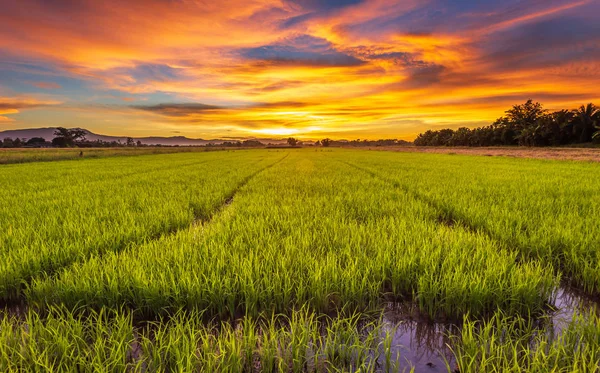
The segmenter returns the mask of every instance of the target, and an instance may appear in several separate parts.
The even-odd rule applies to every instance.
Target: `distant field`
[[[600,163],[338,149],[307,148],[178,153],[0,166],[0,298],[5,305],[0,320],[0,371],[78,371],[339,372],[501,372],[514,371],[597,372],[600,368],[600,313],[596,303],[600,294]]]
[[[572,160],[600,162],[600,147],[590,148],[564,147],[467,147],[427,147],[405,146],[397,146],[395,147],[371,147],[370,150],[383,150],[403,152],[415,152],[430,153],[453,154],[508,157],[527,158],[562,160]]]
[[[4,148],[0,148],[0,164],[22,163],[48,161],[53,161],[74,159],[87,158],[94,158],[116,156],[124,156],[150,154],[161,154],[181,152],[198,152],[214,150],[216,148],[184,147],[119,147],[117,148]]]

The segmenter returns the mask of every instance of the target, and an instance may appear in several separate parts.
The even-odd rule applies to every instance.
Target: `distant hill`
[[[228,141],[257,140],[266,144],[270,143],[277,144],[285,143],[285,139],[263,139],[259,138],[229,139],[198,139],[188,138],[184,136],[175,136],[173,137],[132,137],[136,143],[139,139],[143,145],[163,145],[172,146],[176,145],[183,146],[203,146],[209,143],[218,144]],[[27,140],[34,137],[39,137],[43,138],[47,141],[51,141],[55,137],[54,133],[57,128],[51,127],[39,128],[12,130],[0,131],[0,140],[9,137],[13,139],[18,138]],[[86,139],[92,141],[100,140],[106,142],[119,141],[123,143],[127,142],[127,137],[111,136],[96,134],[86,129]]]

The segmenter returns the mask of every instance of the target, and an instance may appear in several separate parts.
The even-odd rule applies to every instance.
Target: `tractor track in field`
[[[368,168],[364,167],[344,161],[339,161],[346,165],[368,174],[372,177],[390,184],[395,188],[399,189],[408,195],[419,201],[423,202],[437,211],[439,214],[435,221],[437,223],[450,228],[461,227],[472,233],[479,234],[477,233],[484,234],[494,241],[499,241],[492,234],[492,233],[482,227],[474,225],[470,221],[459,215],[452,209],[439,203],[431,198],[417,192],[406,185],[395,180],[383,176],[375,172]]]
[[[436,218],[432,219],[435,223],[452,229],[462,228],[471,233],[477,235],[477,234],[485,236],[498,247],[516,253],[516,263],[534,260],[539,260],[538,258],[526,256],[518,245],[504,240],[485,227],[474,223],[462,214],[458,212],[453,208],[437,201],[411,188],[405,184],[379,174],[368,168],[344,161],[339,161],[344,164],[366,173],[374,178],[385,182],[402,191],[416,200],[424,203],[434,209],[438,214]]]
[[[65,264],[44,272],[45,276],[50,279],[55,277],[62,271],[71,266],[88,260],[94,255],[100,258],[104,255],[110,252],[117,253],[124,251],[133,246],[139,245],[158,240],[174,235],[181,231],[197,226],[204,226],[210,223],[219,214],[232,204],[237,193],[259,174],[272,168],[286,159],[289,155],[289,153],[276,161],[259,169],[242,179],[229,193],[225,195],[221,202],[206,215],[199,215],[194,211],[194,218],[190,224],[177,225],[150,235],[143,239],[139,240],[132,240],[125,242],[112,250],[100,250],[95,255],[92,251],[83,257]],[[0,299],[0,312],[10,315],[22,316],[29,309],[29,305],[25,296],[23,290],[28,287],[32,280],[40,276],[42,274],[37,274],[22,280],[25,286],[17,291],[17,294],[10,294]]]
[[[289,153],[288,152],[285,156],[274,162],[256,171],[242,179],[224,198],[220,204],[206,215],[195,213],[195,218],[191,225],[191,226],[198,225],[205,225],[209,223],[213,220],[215,216],[222,212],[222,211],[233,203],[235,197],[242,188],[244,187],[253,179],[259,174],[268,170],[280,163],[288,157]]]
[[[518,244],[504,240],[485,227],[474,223],[462,214],[458,213],[454,208],[439,202],[430,197],[416,191],[405,184],[379,174],[369,168],[344,161],[338,161],[344,164],[366,173],[372,177],[385,182],[401,190],[407,194],[417,200],[425,203],[439,213],[435,221],[438,224],[454,229],[460,227],[474,234],[480,234],[485,236],[494,243],[497,247],[516,253],[516,263],[531,262],[539,262],[543,259],[530,255],[524,254],[522,249]],[[558,263],[551,262],[555,274],[560,274],[562,278],[560,287],[556,290],[559,294],[570,293],[568,294],[580,293],[577,298],[597,299],[596,304],[600,305],[600,294],[588,293],[582,290],[579,283],[574,282],[571,274],[567,271]],[[525,229],[524,234],[528,234]]]

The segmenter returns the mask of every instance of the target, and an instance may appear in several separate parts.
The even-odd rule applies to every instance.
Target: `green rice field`
[[[600,372],[600,163],[322,148],[189,152],[36,162],[0,165],[0,372],[540,372]]]

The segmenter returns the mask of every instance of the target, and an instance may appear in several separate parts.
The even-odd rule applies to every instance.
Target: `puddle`
[[[415,373],[427,373],[448,372],[447,364],[453,369],[455,365],[453,356],[448,346],[450,342],[449,335],[456,335],[461,330],[457,324],[435,322],[427,320],[420,316],[415,306],[410,305],[388,304],[385,309],[383,316],[383,327],[386,332],[394,332],[392,344],[393,350],[392,354],[398,365],[400,372],[409,372],[413,367]]]
[[[381,321],[381,341],[387,333],[392,333],[391,342],[391,359],[395,362],[399,372],[409,372],[413,368],[415,373],[433,373],[450,372],[455,372],[456,366],[450,347],[452,337],[460,334],[461,329],[460,325],[453,323],[434,322],[423,317],[414,303],[387,303],[384,308]],[[561,286],[556,292],[549,306],[546,318],[540,318],[539,329],[558,336],[568,324],[576,312],[593,310],[600,315],[600,298],[591,296],[567,286]],[[26,317],[29,308],[25,302],[0,303],[0,318],[7,314],[23,321]],[[136,336],[135,340],[128,354],[128,359],[135,362],[140,360],[143,354],[139,340],[139,333],[151,332],[152,324],[147,325],[141,323],[134,325]],[[385,366],[384,357],[380,355],[380,367]]]
[[[552,331],[556,334],[561,333],[564,328],[568,325],[576,311],[586,312],[592,310],[598,314],[600,314],[600,298],[596,296],[592,296],[570,286],[564,285],[556,290],[555,296],[551,303],[552,310],[549,311],[550,321],[552,325]]]
[[[460,324],[434,322],[421,317],[415,305],[388,303],[385,308],[382,321],[385,333],[394,331],[392,346],[393,350],[393,358],[397,360],[400,372],[409,372],[412,367],[415,373],[429,373],[448,372],[448,365],[453,370],[457,368],[450,348],[451,336],[459,335],[461,330]],[[550,303],[546,318],[540,318],[539,327],[556,336],[569,324],[575,312],[585,312],[593,310],[600,315],[600,298],[591,296],[569,286],[561,286],[556,292]]]

